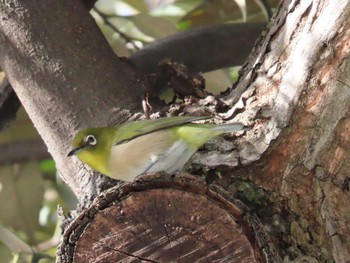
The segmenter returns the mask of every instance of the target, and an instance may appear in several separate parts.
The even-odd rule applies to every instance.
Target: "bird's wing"
[[[125,123],[115,127],[115,134],[114,143],[115,145],[124,143],[138,137],[142,135],[148,134],[155,131],[178,126],[183,124],[206,119],[213,117],[208,116],[203,116],[199,117],[193,116],[178,116],[174,117],[164,118],[152,120],[146,120],[130,122]]]

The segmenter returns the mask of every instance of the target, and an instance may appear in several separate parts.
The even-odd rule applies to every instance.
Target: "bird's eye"
[[[92,135],[88,135],[85,140],[88,145],[92,145],[93,146],[97,144],[97,142],[96,138]]]

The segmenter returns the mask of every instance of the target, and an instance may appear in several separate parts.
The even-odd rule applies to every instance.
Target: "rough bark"
[[[262,225],[256,217],[250,214],[248,209],[240,202],[234,199],[227,193],[214,186],[208,187],[205,182],[195,177],[184,174],[174,177],[160,173],[145,176],[132,183],[127,183],[110,189],[98,198],[89,209],[79,215],[66,231],[58,253],[60,262],[194,262],[280,262],[280,259],[270,244]]]
[[[221,99],[234,106],[222,117],[255,124],[253,129],[232,144],[221,143],[222,152],[209,153],[202,151],[195,156],[195,163],[213,170],[223,166],[227,169],[214,174],[214,181],[228,188],[237,176],[245,177],[279,198],[274,202],[283,218],[288,211],[289,216],[284,218],[287,228],[279,234],[279,241],[299,249],[301,254],[322,262],[333,259],[337,262],[349,262],[350,232],[348,223],[350,212],[347,205],[349,198],[349,129],[350,89],[339,81],[350,83],[349,73],[350,1],[305,0],[301,1],[285,1],[243,68],[241,79],[232,92]],[[105,85],[115,84],[117,75],[121,80],[130,73],[127,67],[119,67],[119,60],[110,57],[110,50],[96,48],[104,43],[100,40],[92,43],[97,54],[101,53],[101,63],[95,63],[97,68],[92,67],[93,59],[77,52],[63,52],[65,58],[72,57],[77,65],[66,68],[57,67],[60,61],[48,59],[59,50],[49,38],[56,34],[68,34],[66,44],[85,49],[86,35],[94,39],[80,17],[75,23],[80,30],[72,31],[68,23],[63,22],[64,30],[55,29],[55,33],[45,32],[37,33],[46,44],[31,44],[33,33],[23,19],[28,17],[27,6],[14,10],[13,6],[5,6],[2,1],[0,44],[4,43],[11,48],[0,45],[0,63],[5,65],[4,69],[10,72],[9,78],[19,96],[52,152],[59,152],[54,157],[62,169],[74,170],[72,164],[63,165],[63,154],[68,148],[66,138],[78,128],[106,122],[111,115],[110,100],[120,102],[119,107],[131,109],[134,105],[117,99],[103,100],[106,94],[105,86],[96,84],[97,73],[107,61],[116,66],[114,69],[106,69]],[[56,8],[68,7],[64,11],[66,21],[72,17],[70,9],[81,12],[77,2],[68,2]],[[90,69],[88,78],[74,79],[71,72],[83,77],[82,69]],[[24,88],[26,83],[32,88],[34,104],[29,103],[28,90]],[[59,115],[50,118],[42,112],[57,110]],[[55,77],[39,85],[44,73]],[[69,186],[74,187],[87,185],[76,180]],[[39,13],[43,13],[43,7],[34,1]],[[47,45],[53,52],[41,54]],[[15,35],[8,29],[13,27],[21,34]],[[283,254],[288,255],[287,247],[281,247]],[[79,113],[83,118],[75,119],[73,113]],[[65,79],[55,76],[62,71]],[[267,217],[270,222],[273,215],[268,213]],[[68,124],[56,123],[63,119]],[[54,87],[48,95],[48,86]],[[73,98],[79,95],[79,104]],[[110,74],[116,67],[120,71]],[[43,103],[50,100],[53,106]],[[16,75],[26,82],[16,80]],[[47,62],[47,67],[43,67],[42,61]],[[94,110],[93,105],[98,105],[98,110]],[[93,34],[101,35],[93,29]],[[20,62],[26,61],[23,68]],[[59,101],[65,96],[67,100]],[[122,82],[121,87],[127,85]]]
[[[96,177],[88,176],[86,170],[79,168],[78,162],[66,156],[73,135],[81,128],[111,124],[119,118],[129,117],[127,112],[124,117],[119,109],[137,109],[141,103],[141,95],[143,91],[143,83],[133,70],[115,56],[87,10],[80,1],[0,1],[0,63],[10,82],[47,146],[56,163],[57,167],[65,181],[77,196],[80,201],[91,196],[91,187],[95,182]]]
[[[349,117],[350,101],[350,89],[339,81],[350,83],[349,73],[350,67],[350,1],[308,1],[284,1],[264,37],[260,40],[243,70],[243,74],[237,86],[224,101],[229,102],[238,101],[226,117],[239,113],[236,118],[243,120],[255,120],[255,128],[241,139],[241,146],[237,159],[247,166],[240,169],[239,173],[244,174],[258,185],[272,191],[283,199],[284,209],[290,212],[294,219],[289,225],[290,235],[288,242],[301,250],[304,254],[322,261],[333,259],[337,262],[349,262],[350,256],[349,199],[349,141],[350,121]]]
[[[133,55],[127,59],[136,69],[148,74],[162,74],[159,64],[166,59],[171,59],[178,62],[184,63],[190,73],[204,72],[235,65],[240,65],[244,62],[252,48],[256,40],[266,26],[266,24],[225,24],[209,27],[189,30],[184,32],[180,32],[170,37],[158,40]],[[0,129],[9,122],[14,119],[18,109],[21,104],[17,96],[5,78],[4,88],[0,88]],[[235,54],[230,57],[225,54]],[[179,46],[188,47],[179,49]],[[203,62],[203,57],[208,58]],[[164,88],[165,85],[159,85]],[[207,57],[210,52],[211,56]]]

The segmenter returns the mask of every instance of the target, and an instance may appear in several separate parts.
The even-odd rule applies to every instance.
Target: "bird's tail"
[[[214,137],[224,133],[244,130],[248,129],[241,123],[226,123],[224,124],[190,124],[181,126],[176,129],[177,136],[186,142],[188,146],[197,149],[202,145]]]
[[[238,131],[245,131],[250,130],[250,128],[241,123],[237,122],[235,123],[228,123],[212,125],[210,126],[210,130],[215,131],[219,131],[223,133]]]

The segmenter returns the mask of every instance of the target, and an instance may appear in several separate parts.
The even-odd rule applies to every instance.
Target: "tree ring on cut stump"
[[[215,186],[209,186],[199,178],[186,174],[171,176],[164,173],[145,175],[132,183],[125,183],[107,190],[98,197],[90,208],[79,215],[66,229],[58,253],[58,262],[226,262],[267,262],[274,259],[268,246],[267,237],[258,219],[249,214],[248,210],[243,204],[229,196],[226,192]]]

